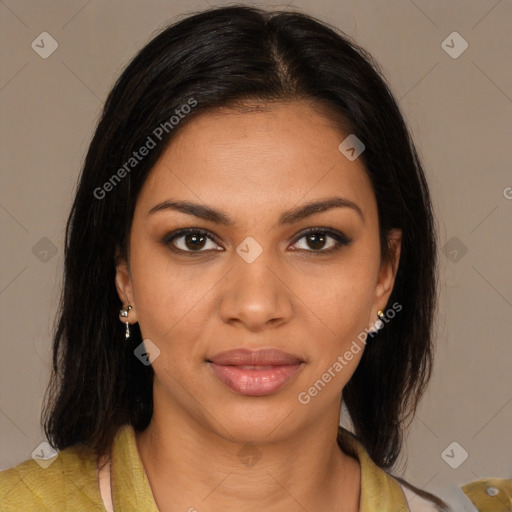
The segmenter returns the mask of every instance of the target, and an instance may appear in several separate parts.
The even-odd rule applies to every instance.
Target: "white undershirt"
[[[98,482],[101,495],[107,512],[114,512],[111,490],[111,468],[110,459],[109,457],[104,466],[105,458],[100,459],[102,460],[98,460]]]

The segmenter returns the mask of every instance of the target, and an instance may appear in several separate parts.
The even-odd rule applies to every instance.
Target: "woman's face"
[[[181,419],[233,440],[282,439],[314,422],[339,415],[341,391],[354,372],[365,347],[357,336],[376,323],[378,309],[384,310],[393,285],[399,253],[400,232],[394,232],[394,264],[381,264],[377,207],[372,187],[359,158],[350,162],[338,148],[345,136],[305,101],[267,106],[262,110],[242,112],[225,109],[201,115],[183,126],[149,175],[138,197],[131,231],[129,268],[123,261],[117,267],[116,285],[122,302],[133,305],[128,320],[139,323],[143,338],[158,347],[160,353],[153,362],[155,414]],[[338,206],[306,208],[310,204],[338,200]],[[248,349],[243,354],[232,354],[223,359],[218,354],[236,349]],[[262,349],[275,349],[291,355],[288,359],[272,352],[257,353]],[[193,232],[174,236],[185,228]],[[344,357],[348,350],[353,358]]]

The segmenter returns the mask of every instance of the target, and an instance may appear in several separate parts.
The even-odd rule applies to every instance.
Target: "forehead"
[[[360,158],[350,162],[337,148],[347,135],[330,120],[316,110],[313,104],[303,101],[258,106],[256,110],[248,108],[241,110],[227,108],[217,109],[202,113],[184,125],[170,143],[150,173],[139,196],[139,201],[148,208],[170,196],[232,206],[268,210],[268,205],[295,204],[333,195],[341,195],[357,203],[370,215],[376,207],[372,187]]]

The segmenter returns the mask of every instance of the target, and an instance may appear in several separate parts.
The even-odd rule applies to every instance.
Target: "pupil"
[[[309,236],[309,241],[313,240],[313,246],[310,245],[311,248],[316,249],[321,249],[322,247],[325,242],[325,238],[324,234],[312,234],[310,235]],[[321,246],[314,246],[315,244],[319,245]]]
[[[193,249],[202,248],[202,244],[204,244],[205,238],[206,237],[200,234],[188,234],[190,235],[186,235],[186,244],[189,249]],[[191,238],[193,241],[191,245],[190,246],[188,242]],[[199,244],[196,243],[199,241]]]

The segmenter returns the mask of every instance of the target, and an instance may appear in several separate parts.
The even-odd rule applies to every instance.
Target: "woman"
[[[316,510],[355,511],[448,510],[445,503],[390,474],[401,448],[405,423],[415,410],[431,374],[433,317],[436,303],[436,241],[428,184],[402,116],[372,57],[339,32],[303,14],[236,6],[208,10],[184,19],[157,35],[132,61],[112,89],[86,158],[67,228],[64,289],[54,341],[53,376],[43,417],[46,435],[58,454],[44,465],[30,460],[0,474],[3,510],[114,510],[125,511]],[[353,433],[339,426],[342,396],[353,426]]]

